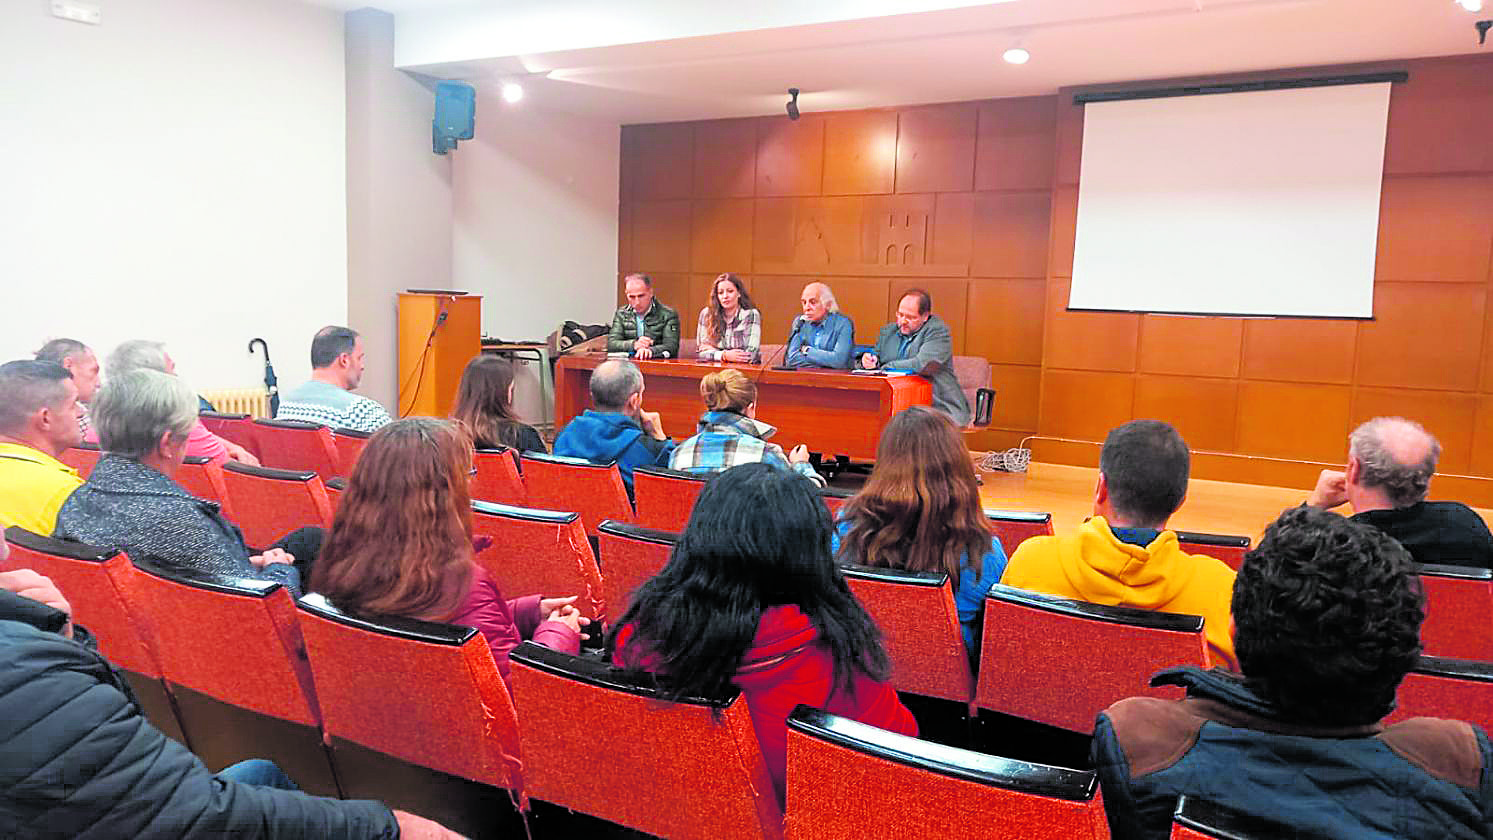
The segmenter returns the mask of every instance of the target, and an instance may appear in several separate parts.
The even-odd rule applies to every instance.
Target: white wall
[[[453,153],[453,287],[483,295],[483,333],[509,340],[542,339],[564,320],[607,322],[616,304],[620,126],[541,109],[528,99],[513,107],[479,88],[475,139],[462,142]]]
[[[431,88],[393,66],[394,18],[382,11],[367,9],[346,14],[348,321],[362,334],[368,363],[359,391],[393,409],[397,403],[397,346],[396,293],[409,288],[449,288],[452,283],[452,155],[436,156],[430,146],[434,96]]]
[[[0,358],[25,357],[47,337],[71,335],[105,352],[126,337],[166,340],[183,376],[198,389],[258,385],[263,367],[245,349],[251,336],[267,338],[282,382],[291,387],[309,374],[309,339],[317,327],[347,318],[346,162],[342,15],[289,0],[134,0],[103,3],[101,27],[52,18],[43,0],[5,0],[0,6],[0,202]]]

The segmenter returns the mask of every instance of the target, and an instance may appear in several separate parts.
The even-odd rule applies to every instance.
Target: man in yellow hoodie
[[[1184,553],[1166,523],[1186,499],[1191,459],[1185,442],[1171,425],[1155,420],[1134,420],[1110,431],[1102,448],[1093,515],[1072,535],[1028,538],[1015,550],[1000,582],[1006,585],[1104,605],[1119,605],[1202,616],[1212,664],[1237,669],[1231,634],[1230,602],[1236,573],[1216,558]]]

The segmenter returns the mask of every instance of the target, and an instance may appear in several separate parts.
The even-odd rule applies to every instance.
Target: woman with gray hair
[[[239,529],[223,517],[216,502],[194,498],[172,479],[187,455],[192,428],[198,425],[195,394],[181,379],[159,371],[140,369],[112,377],[94,400],[93,420],[104,454],[84,484],[76,490],[59,511],[55,536],[123,550],[135,557],[149,556],[168,567],[280,582],[298,596],[303,574],[320,546],[322,531],[318,528],[301,528],[260,554],[251,554]]]
[[[107,357],[104,367],[107,378],[113,379],[137,370],[152,370],[175,376],[175,364],[162,342],[137,339],[122,342]],[[194,422],[187,439],[186,455],[192,457],[206,457],[220,464],[230,459],[253,466],[260,466],[258,459],[246,449],[211,432],[199,420]],[[100,443],[99,432],[94,427],[85,437],[85,442]],[[200,406],[200,398],[193,394],[194,406]]]

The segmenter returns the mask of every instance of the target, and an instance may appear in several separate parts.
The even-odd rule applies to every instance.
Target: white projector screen
[[[1373,282],[1389,91],[1389,82],[1089,103],[1085,107],[1075,253],[1069,307],[1075,309],[1270,316],[1372,317]]]

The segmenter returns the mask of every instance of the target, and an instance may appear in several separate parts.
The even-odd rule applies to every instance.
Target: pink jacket
[[[191,457],[206,457],[220,465],[229,459],[228,451],[220,438],[208,430],[199,420],[194,425],[189,435],[186,456]],[[85,442],[97,444],[99,440],[96,426],[91,426],[84,438]]]
[[[484,636],[500,673],[506,683],[510,673],[509,652],[527,638],[551,649],[572,654],[579,653],[580,638],[578,634],[562,622],[545,620],[540,614],[540,594],[506,601],[495,583],[484,569],[478,567],[474,573],[472,587],[466,599],[449,623],[475,628]]]

